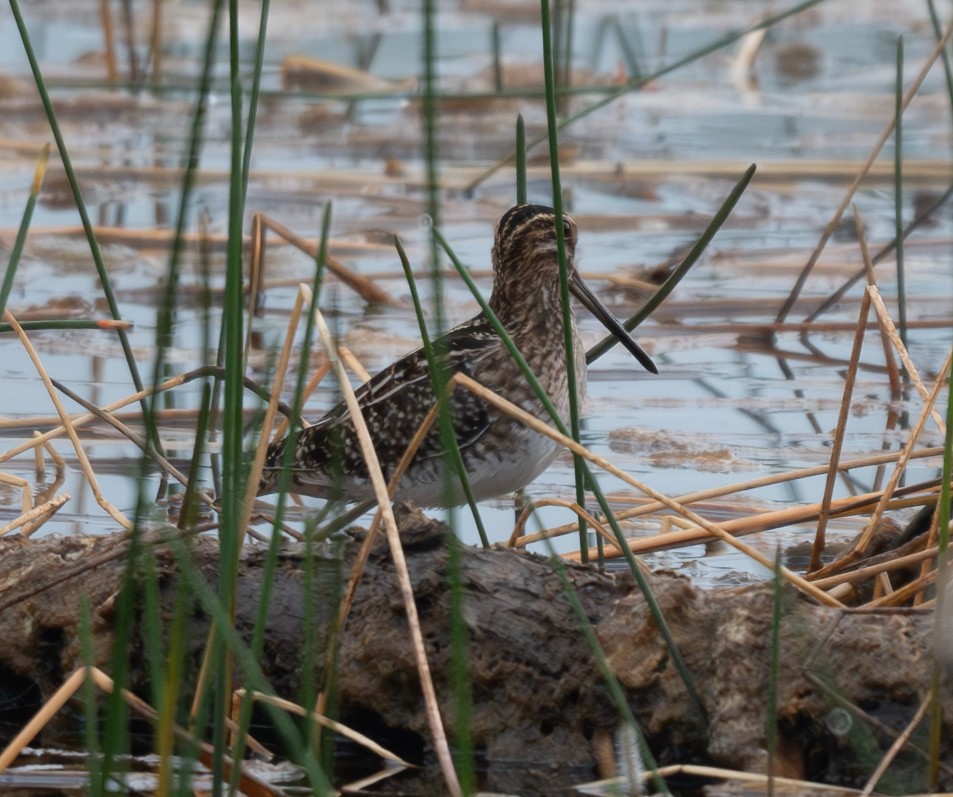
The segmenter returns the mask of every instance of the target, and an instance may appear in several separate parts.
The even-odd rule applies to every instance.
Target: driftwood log
[[[595,779],[598,754],[620,720],[553,565],[544,558],[514,551],[461,549],[472,701],[471,736],[486,770],[486,789],[549,794],[555,787]],[[594,567],[572,566],[567,572],[658,763],[703,763],[752,771],[765,771],[773,591],[771,585],[699,591],[685,578],[664,572],[651,576],[651,585],[694,680],[701,707],[692,700],[630,574],[601,575]],[[928,694],[933,664],[933,620],[926,611],[848,612],[818,606],[792,592],[783,593],[776,764],[780,774],[847,786],[861,786]],[[106,668],[113,645],[113,608],[126,568],[126,543],[118,537],[76,537],[0,540],[0,721],[13,732],[81,662],[80,607],[88,602],[93,621],[95,659]],[[383,538],[375,544],[341,643],[337,681],[340,720],[426,764],[431,760],[421,693],[392,561]],[[358,534],[342,544],[335,566],[324,560],[315,567],[318,585],[306,606],[302,547],[285,547],[273,582],[262,668],[280,696],[298,698],[304,664],[301,659],[306,616],[316,625],[320,652],[340,589],[360,542]],[[438,696],[452,734],[447,531],[439,524],[409,510],[401,516],[402,535]],[[927,722],[921,722],[880,783],[900,791],[925,790]],[[249,547],[240,564],[237,630],[248,638],[261,588],[263,551]],[[953,789],[953,701],[947,689],[941,695],[943,717],[941,785]],[[153,546],[162,605],[171,606],[178,576],[171,551]],[[203,579],[216,586],[219,548],[213,539],[194,540],[192,556]],[[136,627],[129,655],[134,690],[149,695],[141,628]],[[208,629],[207,617],[195,610],[189,631],[190,663],[197,666]],[[323,676],[324,657],[319,653],[312,665],[318,684]]]

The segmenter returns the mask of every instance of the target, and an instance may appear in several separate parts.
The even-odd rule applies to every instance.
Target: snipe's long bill
[[[569,416],[569,397],[558,266],[556,220],[552,207],[519,204],[500,218],[492,250],[493,284],[490,306],[565,420]],[[526,485],[546,469],[558,453],[557,444],[497,411],[465,390],[456,389],[449,400],[452,423],[473,493],[478,500],[510,493]],[[420,348],[393,363],[355,391],[386,478],[390,478],[414,434],[436,400],[424,352]],[[342,402],[315,424],[299,432],[290,467],[288,490],[300,494],[358,502],[374,496],[349,412]],[[487,318],[481,314],[447,332],[433,347],[446,353],[448,374],[462,372],[546,422],[549,416]],[[462,504],[466,498],[457,478],[447,495],[444,483],[445,460],[436,428],[423,441],[394,496],[427,507]],[[571,291],[650,372],[658,373],[653,362],[583,282],[574,266],[577,231],[574,219],[562,215]],[[258,494],[277,490],[287,439],[270,444]],[[586,358],[572,315],[572,335],[576,377],[580,399],[585,394]]]

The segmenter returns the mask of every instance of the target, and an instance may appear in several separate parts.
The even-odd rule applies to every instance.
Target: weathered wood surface
[[[660,572],[651,578],[656,596],[695,681],[704,711],[696,710],[631,576],[599,574],[594,568],[570,567],[567,571],[659,762],[699,762],[749,770],[766,768],[765,737],[773,598],[770,586],[697,591],[686,578]],[[568,781],[586,781],[601,740],[617,726],[618,716],[553,567],[543,558],[512,551],[463,548],[461,557],[473,708],[470,735],[501,789],[509,786],[506,774],[515,762],[549,772],[573,772]],[[817,606],[792,593],[784,593],[778,711],[783,773],[847,785],[861,785],[894,739],[875,722],[901,732],[927,694],[932,664],[932,616],[925,612],[850,613]],[[106,668],[113,643],[114,602],[126,568],[125,545],[117,536],[0,540],[0,677],[8,718],[29,712],[35,705],[15,706],[16,693],[33,702],[50,694],[81,661],[80,608],[87,600],[93,620],[95,659]],[[341,645],[337,682],[341,720],[375,737],[401,741],[402,752],[427,756],[427,727],[404,613],[390,556],[382,538],[371,555]],[[339,587],[360,542],[353,539],[342,546],[342,565],[316,564],[319,585],[306,605],[301,546],[285,547],[274,581],[262,667],[279,694],[295,700],[302,677],[302,637],[306,622],[315,622],[321,651]],[[414,512],[402,518],[406,554],[436,686],[448,725],[453,724],[450,672],[448,557],[444,530]],[[261,587],[263,551],[248,549],[240,566],[237,629],[249,637]],[[925,762],[919,753],[906,749],[888,774],[907,789],[921,788]],[[164,546],[153,546],[163,606],[171,606],[177,576],[174,557]],[[193,542],[193,557],[200,574],[215,587],[219,548],[212,539]],[[136,628],[130,653],[134,687],[147,695],[141,628]],[[196,609],[189,630],[190,664],[196,668],[207,633],[207,619]],[[953,698],[943,692],[945,764],[953,763]],[[925,723],[912,739],[926,749]],[[850,714],[850,703],[861,708],[872,720]],[[321,679],[324,656],[310,665]],[[946,787],[953,786],[951,768],[943,768]]]

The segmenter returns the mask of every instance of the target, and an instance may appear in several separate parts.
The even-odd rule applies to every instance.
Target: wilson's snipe
[[[498,223],[492,254],[494,274],[490,305],[565,420],[569,415],[569,401],[559,282],[554,209],[536,205],[518,205],[507,212]],[[454,429],[474,495],[478,500],[513,492],[542,474],[558,453],[557,444],[496,411],[464,389],[457,388],[449,401]],[[390,478],[410,440],[435,401],[427,363],[421,348],[395,362],[355,391],[386,477]],[[300,431],[292,463],[289,489],[296,493],[355,502],[374,497],[347,407],[342,402],[314,425]],[[545,421],[549,417],[488,320],[481,314],[446,333],[433,347],[445,352],[448,373],[462,372]],[[397,489],[395,498],[425,506],[458,505],[465,499],[457,478],[450,502],[444,495],[443,475],[446,465],[436,428],[425,439]],[[656,366],[586,286],[573,266],[577,226],[569,215],[562,216],[572,293],[620,340],[647,370],[657,374]],[[276,490],[286,439],[270,444],[259,490],[261,495]],[[574,352],[580,399],[586,383],[585,354],[573,321]]]

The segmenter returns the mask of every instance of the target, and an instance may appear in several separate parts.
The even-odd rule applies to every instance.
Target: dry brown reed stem
[[[153,14],[152,19],[153,23],[151,35],[150,48],[152,59],[152,81],[158,84],[161,79],[162,67],[162,55],[164,46],[163,39],[163,27],[162,0],[153,0]]]
[[[515,547],[528,519],[536,509],[548,506],[553,506],[568,509],[585,521],[590,526],[594,528],[606,542],[621,554],[615,537],[605,525],[582,507],[577,502],[554,498],[549,498],[531,502],[530,506],[525,507],[520,513],[515,526],[507,543],[507,547]]]
[[[822,233],[819,241],[806,264],[796,280],[791,292],[783,304],[776,320],[784,321],[795,303],[803,287],[816,264],[828,241],[835,231],[845,211],[851,202],[857,190],[877,159],[882,148],[893,132],[897,121],[895,114],[885,125],[870,153],[867,160],[850,185],[834,214]],[[935,62],[943,53],[953,31],[953,21],[951,21],[902,99],[900,106],[900,113],[906,110]]]
[[[164,472],[183,485],[187,484],[188,478],[176,468],[172,464],[168,459],[157,452],[150,450],[144,438],[137,434],[125,424],[109,413],[99,409],[54,379],[53,385],[71,399],[85,408],[114,429],[144,452],[148,453],[150,457]],[[197,493],[207,505],[214,505],[214,500],[203,492]]]
[[[295,335],[305,304],[315,313],[317,309],[312,307],[313,296],[309,287],[302,283],[299,287],[289,318],[284,343],[280,352],[271,394],[262,423],[259,440],[251,466],[246,487],[246,493],[242,511],[237,528],[244,529],[248,527],[254,503],[256,499],[262,471],[267,453],[272,426],[277,415],[281,392],[293,348]]]
[[[27,430],[32,432],[35,438],[31,443],[18,449],[14,455],[43,446],[48,446],[48,440],[52,437],[61,436],[65,431],[59,423],[59,418],[55,414],[41,416],[25,416],[7,419],[0,419],[0,432],[10,432],[20,430]],[[163,409],[155,409],[154,415],[157,420],[178,423],[191,424],[199,415],[197,408],[183,408]],[[101,410],[124,422],[142,421],[143,414],[141,410],[122,413],[121,409],[129,403],[124,401],[110,412],[109,405]],[[76,428],[82,428],[94,420],[99,420],[99,416],[90,418],[87,413],[70,414]],[[185,375],[179,384],[194,378],[194,371]],[[52,427],[42,434],[36,427]],[[140,394],[145,395],[152,392],[151,389]],[[48,454],[51,449],[47,447]]]
[[[620,185],[635,177],[642,181],[661,180],[668,182],[679,176],[702,176],[734,180],[750,161],[725,159],[667,161],[640,159],[591,159],[562,164],[561,169],[565,177]],[[256,169],[253,178],[261,184],[280,183],[286,192],[312,193],[317,190],[328,192],[355,193],[368,200],[367,186],[371,184],[383,187],[425,186],[427,182],[422,171],[408,170],[408,176],[389,177],[378,170],[349,168],[344,170],[323,169],[319,171]],[[858,161],[842,159],[790,159],[759,163],[759,187],[776,185],[788,191],[793,181],[812,178],[836,181],[853,178],[861,167]],[[78,163],[74,165],[76,176],[121,182],[136,180],[173,188],[181,186],[185,170],[178,166],[96,165]],[[942,158],[904,158],[904,183],[910,185],[948,186],[949,161]],[[441,168],[441,186],[452,189],[464,187],[485,171],[484,167],[447,164]],[[0,149],[34,159],[40,148],[35,140],[0,138]],[[205,168],[194,170],[196,182],[206,184],[229,181],[230,173],[228,169]],[[866,168],[865,175],[875,180],[888,181],[894,179],[893,161],[877,161]],[[545,180],[550,178],[549,165],[531,165],[527,169],[528,180]],[[74,159],[96,157],[99,153],[95,148],[71,147]],[[484,214],[488,222],[500,216],[494,208]],[[108,228],[119,234],[121,228]],[[81,227],[72,228],[79,235]]]
[[[856,329],[856,322],[839,321],[771,322],[747,321],[700,323],[688,325],[669,320],[663,316],[653,316],[653,326],[650,331],[654,334],[663,334],[669,337],[696,335],[738,334],[751,335],[761,334],[851,332]],[[912,319],[907,321],[907,328],[913,330],[948,329],[953,323],[952,317],[925,319]],[[867,330],[873,330],[878,328],[875,320],[867,323]],[[675,310],[678,304],[674,303],[668,309]],[[818,359],[803,355],[802,359]],[[763,309],[764,303],[763,299],[761,303]]]
[[[827,589],[845,583],[852,583],[865,580],[881,572],[889,572],[913,564],[934,558],[938,552],[938,546],[934,545],[920,551],[862,567],[835,575],[812,581],[818,588]]]
[[[840,410],[834,434],[829,468],[826,479],[812,551],[807,569],[809,573],[820,568],[822,564],[822,557],[825,547],[825,535],[833,492],[838,473],[838,466],[843,446],[843,442],[858,365],[865,335],[865,323],[869,315],[870,305],[869,295],[865,292],[862,297],[857,327],[855,332],[849,364],[846,376]]]
[[[105,499],[99,487],[97,479],[69,415],[59,398],[59,395],[36,352],[25,333],[9,310],[5,309],[3,315],[4,320],[11,325],[41,378],[59,417],[73,445],[74,451],[89,485],[98,504],[118,523],[126,530],[132,530],[133,524],[121,512]],[[35,438],[28,447],[36,446]]]
[[[111,8],[111,3],[107,0],[100,0],[99,9],[104,42],[104,48],[106,68],[106,77],[109,82],[117,81],[118,75],[116,60],[114,29]]]
[[[339,344],[338,349],[339,355],[347,368],[357,375],[362,382],[370,381],[371,375],[355,355],[345,346]]]
[[[341,361],[337,356],[331,333],[320,311],[315,309],[315,322],[323,344],[331,360],[333,369],[349,411],[380,509],[404,604],[421,684],[429,724],[435,751],[449,791],[453,797],[463,797],[444,730],[421,631],[411,582],[387,488],[370,434],[364,421],[362,412]]]
[[[899,370],[897,366],[890,340],[879,320],[876,324],[879,333],[884,353],[884,360],[892,398],[897,401],[902,396]],[[879,288],[874,271],[874,264],[869,252],[867,240],[861,213],[857,207],[852,204],[852,211],[854,216],[855,228],[868,285]],[[885,427],[886,431],[895,428],[900,414],[892,407],[888,412]],[[882,465],[877,471],[871,483],[872,488],[877,489],[881,487],[885,470]],[[885,439],[884,448],[890,447]]]
[[[874,265],[869,252],[867,239],[860,211],[856,206],[852,205],[852,212],[854,216],[855,227],[862,259],[867,277],[868,286],[872,286],[879,291],[874,271]],[[900,375],[893,354],[889,337],[882,323],[877,322],[877,326],[881,339],[884,352],[885,363],[892,396],[900,396]],[[865,324],[868,319],[865,315]]]
[[[681,495],[675,498],[680,504],[691,504],[714,498],[748,491],[758,488],[784,482],[825,474],[829,465],[820,465],[779,474],[768,475],[744,482]],[[889,452],[876,455],[843,462],[838,466],[841,471],[893,462],[899,458],[901,452]],[[551,537],[578,532],[577,524],[567,524],[538,534],[523,536],[514,543],[520,547]],[[666,507],[659,501],[648,501],[637,507],[616,513],[616,518],[620,521],[654,513]],[[931,447],[912,453],[911,458],[924,458],[932,456],[942,456],[944,451],[943,447]],[[771,513],[762,513],[761,518]],[[813,514],[807,519],[814,519]]]
[[[466,375],[459,373],[453,377],[458,383],[488,403],[537,432],[546,436],[603,469],[679,514],[694,522],[711,536],[720,539],[769,569],[775,567],[771,560],[756,550],[736,539],[721,526],[702,517],[685,506],[632,477],[607,460],[594,454],[580,444],[550,427],[532,415],[494,393]],[[843,605],[815,587],[800,576],[782,566],[781,575],[796,587],[824,604],[839,607]],[[578,561],[582,558],[579,552],[563,555],[569,561]],[[593,550],[590,555],[595,558],[599,551]]]
[[[351,568],[348,583],[338,609],[338,616],[335,631],[336,636],[343,633],[368,559],[379,529],[382,518],[380,507],[374,517]],[[387,486],[388,496],[393,496],[395,489],[417,451],[436,420],[439,412],[439,404],[434,404],[423,419],[402,456]],[[326,672],[330,673],[334,671],[334,660],[337,654],[337,644],[335,639],[327,644]],[[321,714],[325,714],[328,694],[325,689],[319,693],[316,703],[315,711]]]
[[[916,728],[920,723],[933,700],[932,689],[930,694],[925,697],[914,716],[894,742],[878,764],[865,785],[862,793],[863,797],[867,797],[872,794],[877,784],[890,765],[909,740]]]
[[[816,520],[820,507],[820,502],[808,505],[797,506],[724,521],[720,526],[733,535],[739,536]],[[648,553],[671,548],[703,543],[711,538],[702,527],[627,540],[630,550],[637,554]],[[836,500],[831,503],[830,512],[832,517],[856,514],[875,505],[883,495],[883,490]],[[936,482],[931,482],[930,487],[935,486]],[[934,499],[923,498],[924,502]]]
[[[318,724],[364,747],[374,754],[388,761],[407,767],[414,766],[394,753],[362,734],[344,725],[313,711],[309,711],[300,705],[276,696],[255,691],[249,692],[243,688],[238,688],[233,694],[233,720],[237,713],[236,706],[240,706],[240,702],[247,696],[255,702],[272,705],[289,713],[308,718]]]
[[[363,298],[370,303],[394,305],[400,304],[389,294],[374,283],[366,278],[349,269],[334,256],[327,254],[325,260],[326,266],[335,276],[354,290]],[[261,213],[263,227],[271,230],[304,253],[316,259],[318,255],[318,244],[300,237],[276,221]]]
[[[21,512],[28,512],[33,508],[31,484],[28,481],[16,475],[0,472],[0,483],[5,484],[21,491]],[[4,533],[0,530],[0,534]]]
[[[950,366],[950,356],[941,370],[921,412],[902,449],[893,472],[863,532],[849,553],[811,574],[819,577],[823,577],[839,570],[856,560],[864,553],[887,507],[887,503],[894,493],[915,445],[932,410],[941,389],[945,386],[947,379],[945,375]]]
[[[302,405],[308,400],[322,380],[323,380],[330,370],[330,362],[326,360],[319,365],[319,366],[312,375],[302,393]],[[280,439],[287,435],[291,423],[291,419],[287,417],[283,417],[277,426],[273,439]],[[306,425],[302,419],[302,426]]]
[[[178,238],[187,247],[202,247],[209,251],[224,251],[228,244],[228,234],[186,230],[179,237],[172,229],[139,229],[101,225],[93,225],[93,231],[99,241],[104,244],[119,244],[140,250],[164,250],[170,248]],[[345,239],[331,239],[328,246],[336,251],[379,252],[392,249],[379,244],[352,241]],[[31,236],[73,237],[80,238],[85,237],[85,231],[81,226],[47,227],[31,225]],[[300,279],[279,279],[264,280],[263,285],[268,287],[295,285]],[[13,242],[17,231],[10,228],[0,228],[0,241]],[[86,169],[79,167],[77,173],[87,172],[92,175],[113,171],[117,167],[98,167]],[[248,250],[252,245],[252,236],[244,236],[242,240],[243,249]],[[4,142],[0,138],[0,150]],[[285,245],[294,246],[290,241]]]
[[[81,668],[73,672],[60,687],[40,708],[24,727],[10,742],[0,755],[0,773],[4,772],[23,750],[49,722],[72,697],[82,684],[85,676],[85,669]]]
[[[260,432],[260,438],[250,470],[244,499],[236,528],[242,530],[242,537],[247,533],[260,479],[262,469],[267,452],[267,441],[276,414],[284,378],[290,357],[294,337],[305,300],[310,305],[310,289],[301,284],[289,317],[287,336],[281,351],[270,398],[268,403]],[[195,718],[210,675],[209,669],[217,628],[214,619],[209,627],[208,638],[200,667],[197,684],[190,711],[190,720]],[[230,657],[226,660],[226,680],[231,683],[231,662]],[[233,600],[229,610],[233,620],[236,606]]]
[[[345,625],[371,549],[383,518],[382,512],[378,508],[352,567],[348,585],[340,605],[338,627],[343,630]],[[392,496],[411,461],[439,415],[439,405],[435,404],[427,413],[413,436],[387,486],[388,497]]]
[[[828,790],[837,797],[842,797],[847,794],[860,794],[855,790],[849,790],[844,787],[777,776],[692,764],[675,764],[641,772],[641,781],[647,782],[657,775],[662,778],[672,778],[679,775],[689,775],[693,777],[756,784],[764,789],[748,791],[732,790],[726,794],[771,794],[766,789],[771,782],[776,787],[784,787],[776,792],[786,794],[814,794]],[[612,787],[620,784],[620,777],[582,784],[576,788],[580,790],[586,789],[586,793],[602,793],[615,794],[620,793]]]
[[[21,533],[23,537],[29,537],[57,512],[71,497],[69,493],[62,493],[25,512],[12,521],[0,528],[0,537],[22,526],[23,529]]]
[[[73,672],[47,701],[40,708],[25,726],[0,754],[0,773],[6,770],[22,751],[77,692],[87,676],[104,692],[111,693],[115,687],[113,680],[98,668],[92,666],[79,668]],[[150,720],[155,720],[158,716],[153,708],[126,689],[122,689],[122,696],[134,711]],[[253,738],[248,736],[249,746],[257,752],[270,758],[271,753]],[[193,737],[184,730],[176,726],[174,731],[181,737],[194,742]],[[199,745],[208,752],[212,750],[211,746],[199,740]]]
[[[239,791],[246,795],[278,794],[272,786],[260,780],[254,775],[246,771],[243,762],[237,762],[240,771],[239,784]],[[199,754],[198,759],[211,769],[211,762],[215,754],[215,748],[210,744],[197,738],[186,730],[173,723],[172,730],[181,739],[197,745]],[[134,712],[154,723],[159,719],[158,711],[124,687],[121,691],[122,697]],[[116,684],[110,677],[96,667],[87,667],[87,671],[94,684],[106,693],[113,693]],[[271,753],[250,734],[246,734],[245,740],[249,748],[267,759],[272,759]],[[227,778],[235,764],[229,756],[223,756],[223,764]],[[234,734],[237,728],[226,716],[225,721],[226,728]]]
[[[109,413],[138,402],[154,393],[159,393],[185,384],[190,378],[190,374],[183,374],[166,380],[157,388],[147,388],[111,403],[102,408],[102,412]],[[40,434],[0,454],[0,464],[14,457],[60,436],[68,431],[61,418],[61,425]],[[88,412],[74,416],[69,416],[71,427],[77,429],[99,419],[96,414]],[[35,420],[28,425],[35,425]]]
[[[906,371],[912,383],[923,400],[928,401],[929,394],[915,366],[910,357],[878,290],[873,286],[868,286],[867,291],[871,297],[872,303],[882,328],[899,355]],[[931,414],[941,435],[945,435],[946,428],[944,420],[937,410],[933,409]],[[940,370],[941,375],[949,368],[951,355],[948,354],[945,364]]]
[[[863,607],[873,609],[904,605],[910,599],[936,582],[937,576],[937,570],[930,570],[925,575],[894,589],[888,584],[889,589],[882,590],[881,595],[867,602]],[[887,579],[886,572],[879,576]]]
[[[938,548],[939,521],[940,515],[938,499],[933,511],[929,530],[927,536],[927,545]],[[931,568],[930,560],[924,560],[921,566],[920,579],[925,579]],[[921,606],[925,599],[925,591],[921,591],[914,597],[913,606]]]

